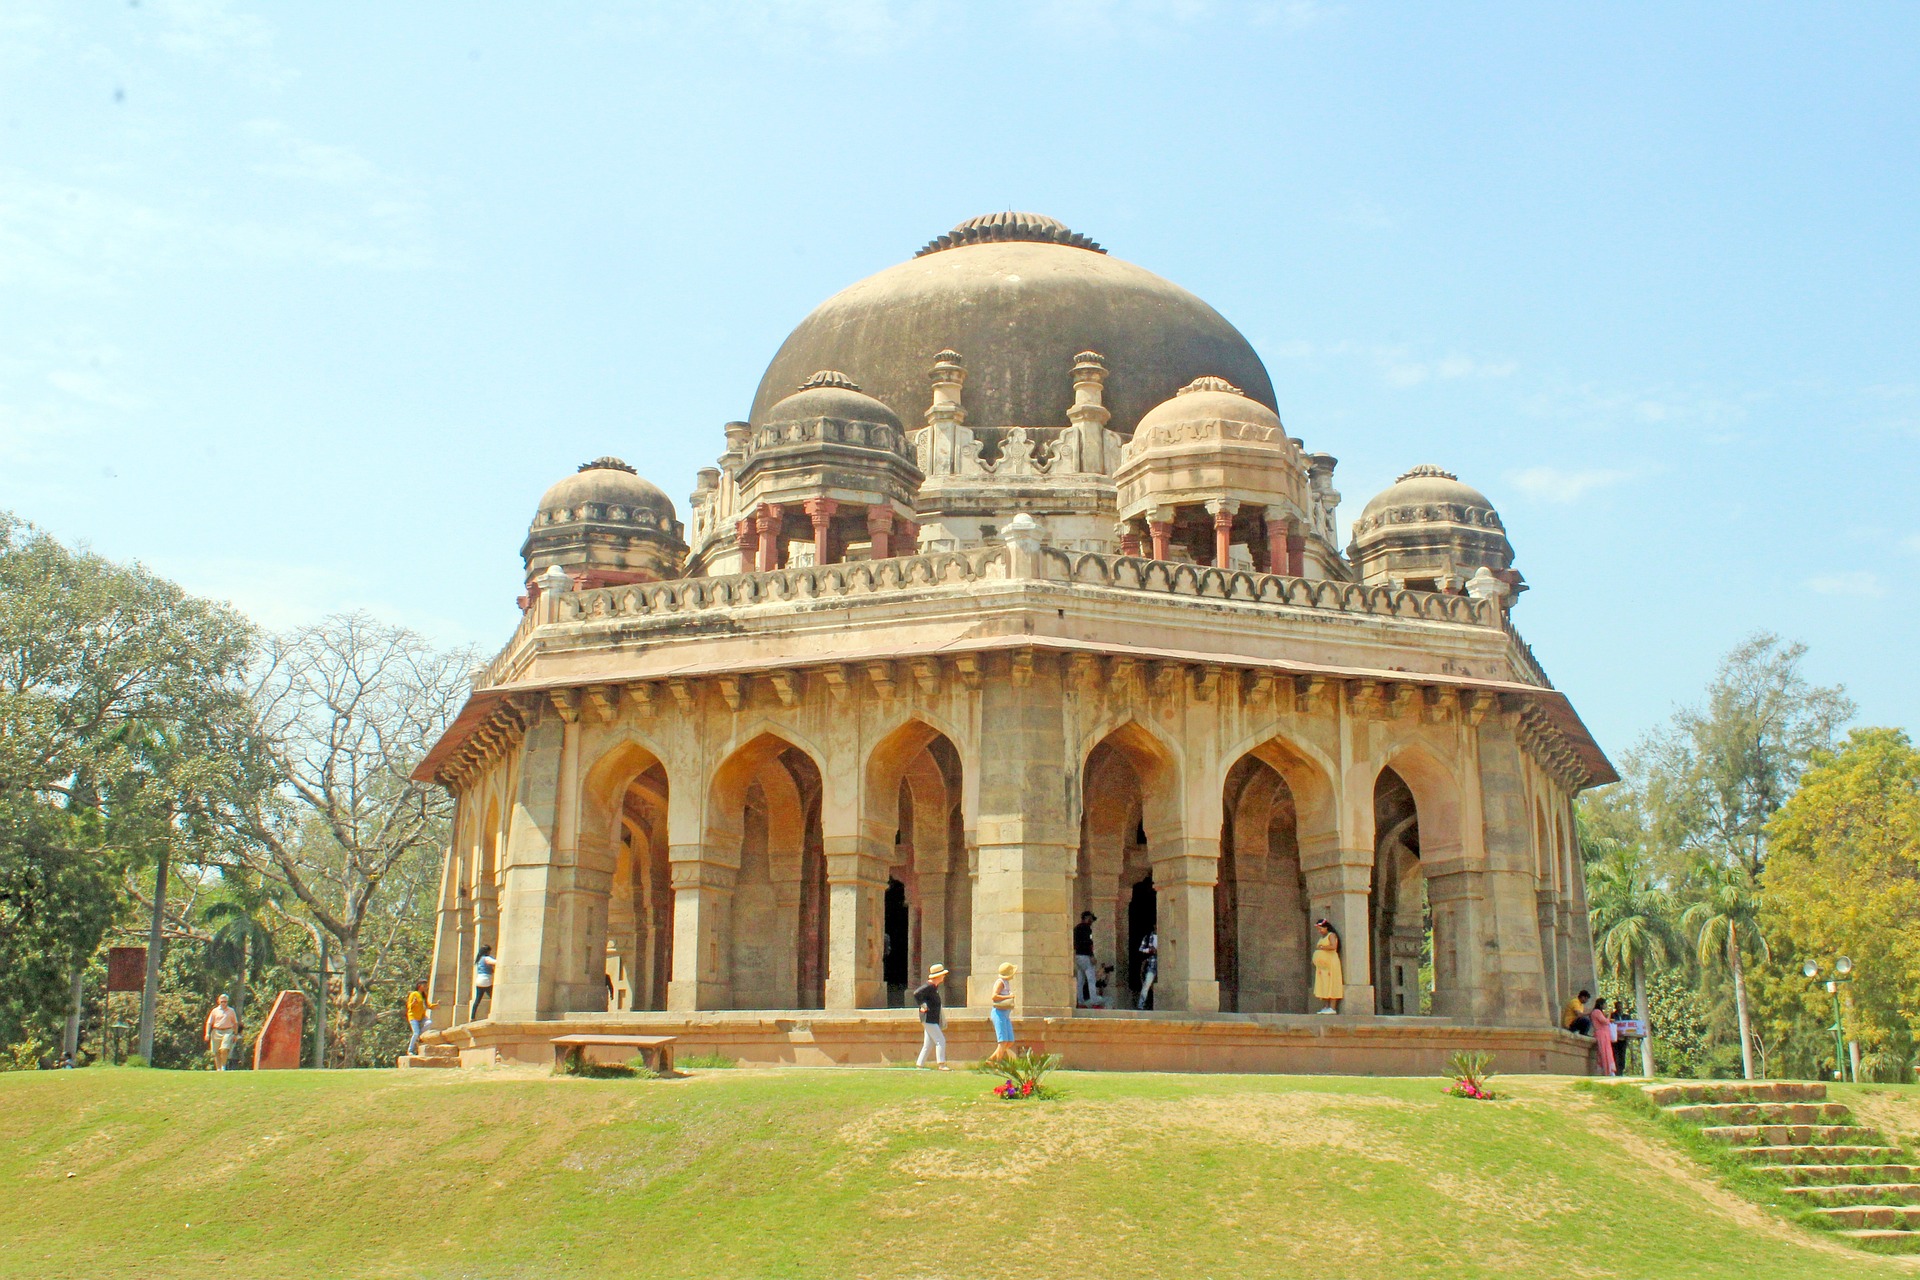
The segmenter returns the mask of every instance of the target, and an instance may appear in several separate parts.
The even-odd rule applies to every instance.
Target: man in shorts
[[[203,1041],[211,1049],[216,1071],[227,1070],[229,1058],[238,1042],[240,1029],[239,1015],[229,1005],[227,996],[223,993],[217,996],[216,1004],[210,1011],[203,1027]]]

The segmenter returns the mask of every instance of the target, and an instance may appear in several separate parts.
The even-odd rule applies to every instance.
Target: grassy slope
[[[1516,1081],[1514,1102],[1492,1105],[1445,1100],[1432,1080],[1065,1074],[1070,1099],[1042,1105],[992,1103],[979,1076],[888,1071],[709,1071],[680,1082],[554,1080],[526,1071],[212,1074],[97,1070],[0,1077],[0,1275],[330,1277],[736,1276],[1261,1277],[1591,1276],[1780,1279],[1917,1275],[1911,1262],[1858,1255],[1779,1222],[1712,1186],[1646,1122],[1557,1080]],[[1920,1103],[1910,1090],[1881,1090],[1872,1100],[1896,1130],[1920,1133]]]

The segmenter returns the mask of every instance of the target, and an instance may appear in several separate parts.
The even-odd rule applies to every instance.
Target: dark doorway
[[[908,983],[910,954],[910,915],[905,886],[898,879],[890,879],[885,895],[884,925],[883,976],[888,989],[888,1007],[904,1006]]]
[[[1134,885],[1128,908],[1129,940],[1128,951],[1129,990],[1136,993],[1141,989],[1146,958],[1141,951],[1142,942],[1157,932],[1157,897],[1150,872]],[[1147,1005],[1151,1009],[1151,997]]]

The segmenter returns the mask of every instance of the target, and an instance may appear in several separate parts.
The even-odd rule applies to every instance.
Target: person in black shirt
[[[1097,976],[1094,956],[1093,927],[1098,918],[1091,911],[1083,911],[1073,931],[1074,957],[1076,972],[1076,1006],[1087,1007],[1095,1005]]]
[[[946,1070],[946,1041],[943,1028],[943,1006],[941,989],[948,972],[944,965],[934,964],[930,969],[926,983],[915,990],[912,995],[919,1011],[923,1027],[923,1042],[915,1067],[924,1067],[930,1050],[935,1056],[938,1070]]]

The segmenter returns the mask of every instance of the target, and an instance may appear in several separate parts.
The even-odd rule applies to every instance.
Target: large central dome
[[[820,369],[837,369],[892,409],[910,429],[921,424],[931,397],[928,372],[941,349],[958,351],[968,372],[963,398],[969,426],[1065,426],[1073,399],[1072,370],[1078,352],[1098,351],[1110,371],[1105,398],[1114,430],[1129,436],[1143,414],[1201,376],[1224,377],[1262,405],[1277,409],[1269,376],[1250,344],[1226,319],[1195,295],[1139,267],[1109,256],[1090,240],[1052,219],[1032,214],[997,214],[969,220],[933,241],[914,258],[860,281],[825,301],[794,330],[776,354],[756,393],[750,421],[759,426],[769,408]]]

